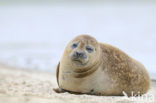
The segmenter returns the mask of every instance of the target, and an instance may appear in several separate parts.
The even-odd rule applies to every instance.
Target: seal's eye
[[[86,50],[90,53],[93,52],[93,48],[89,46],[86,46]]]
[[[73,49],[77,47],[79,45],[75,43],[72,45],[72,47]]]

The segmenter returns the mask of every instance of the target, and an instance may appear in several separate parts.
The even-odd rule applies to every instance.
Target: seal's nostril
[[[86,56],[84,52],[77,52],[76,50],[75,55],[78,59],[79,58],[84,58],[82,59],[86,58]]]
[[[79,56],[79,52],[76,52],[76,55]]]
[[[76,57],[85,58],[86,57],[84,53],[82,52],[77,52],[76,50],[75,55]]]
[[[82,53],[78,52],[76,52],[76,54],[79,58],[80,57],[82,56]]]

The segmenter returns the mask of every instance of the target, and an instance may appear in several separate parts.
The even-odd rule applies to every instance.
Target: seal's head
[[[101,52],[99,52],[100,47],[98,43],[95,38],[92,37],[88,35],[81,35],[79,36],[78,36],[72,40],[71,41],[67,46],[66,49],[68,58],[68,62],[75,68],[88,68],[88,66],[90,66],[94,65],[97,60],[99,57],[98,55],[100,54],[97,54]]]

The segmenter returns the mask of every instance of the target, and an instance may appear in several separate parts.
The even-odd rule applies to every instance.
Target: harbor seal
[[[150,78],[148,74],[148,73],[143,65],[137,61],[133,59],[126,54],[124,52],[117,48],[107,44],[100,43],[94,38],[88,35],[79,35],[69,42],[69,43],[66,47],[62,57],[57,67],[56,78],[57,76],[57,81],[59,88],[60,89],[55,89],[56,92],[60,92],[67,91],[72,93],[89,94],[93,95],[114,96],[119,96],[123,95],[123,92],[127,94],[129,96],[136,95],[141,95],[147,92],[150,86]]]

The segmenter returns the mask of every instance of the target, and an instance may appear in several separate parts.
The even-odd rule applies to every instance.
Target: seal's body
[[[140,95],[145,93],[148,91],[150,84],[150,79],[148,74],[143,65],[141,64],[137,61],[133,59],[119,49],[107,44],[98,43],[94,38],[88,35],[80,35],[72,40],[67,46],[65,49],[64,53],[59,64],[57,68],[57,81],[60,89],[75,93],[81,93],[97,95],[123,95],[123,90],[128,96],[135,95]]]

